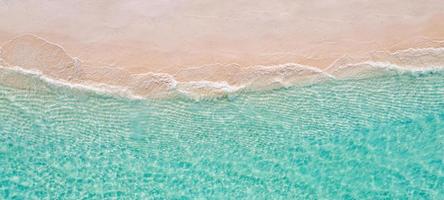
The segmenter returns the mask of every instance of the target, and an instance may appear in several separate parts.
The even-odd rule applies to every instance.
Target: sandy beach
[[[153,80],[160,87],[175,87],[175,81],[184,82],[202,81],[225,82],[231,85],[241,85],[245,79],[258,83],[273,78],[277,75],[291,71],[290,75],[281,76],[280,79],[299,79],[294,76],[319,75],[317,69],[324,70],[335,65],[365,61],[389,61],[395,64],[403,64],[396,51],[415,48],[444,48],[444,4],[437,0],[401,2],[397,0],[383,1],[275,1],[232,1],[228,2],[187,0],[183,1],[75,1],[30,1],[17,2],[0,1],[0,42],[2,46],[1,59],[9,65],[38,70],[50,76],[68,81],[79,82],[86,81],[101,82],[114,85],[132,85],[142,90],[152,87]],[[441,59],[442,55],[434,55],[426,61]],[[255,73],[266,78],[250,78]],[[410,60],[416,60],[409,54]],[[275,66],[272,71],[268,66]]]

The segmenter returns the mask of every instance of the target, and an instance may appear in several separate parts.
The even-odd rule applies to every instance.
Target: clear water
[[[440,72],[395,75],[361,80],[333,81],[309,86],[237,95],[227,98],[205,101],[196,101],[184,99],[156,100],[133,100],[55,87],[35,80],[32,89],[17,89],[3,84],[0,89],[0,199],[194,199],[198,198],[227,199],[444,199],[444,74]]]

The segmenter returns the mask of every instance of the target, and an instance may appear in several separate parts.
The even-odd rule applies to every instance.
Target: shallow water
[[[196,198],[231,199],[444,199],[444,74],[440,72],[418,72],[370,78],[359,80],[337,80],[308,86],[232,95],[221,99],[198,101],[183,98],[164,100],[134,100],[57,87],[32,79],[33,86],[18,89],[7,84],[0,85],[0,199],[7,199],[91,199],[115,198],[132,199],[192,199]]]

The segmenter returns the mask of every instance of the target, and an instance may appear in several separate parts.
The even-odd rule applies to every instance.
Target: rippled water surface
[[[5,83],[0,85],[0,199],[101,199],[105,198],[142,199],[189,199],[200,198],[225,199],[444,199],[444,74],[440,72],[414,73],[357,80],[339,80],[315,85],[270,91],[235,95],[217,100],[197,101],[186,99],[154,100],[132,100],[70,89],[55,87],[37,80],[29,80],[34,86],[17,88]]]

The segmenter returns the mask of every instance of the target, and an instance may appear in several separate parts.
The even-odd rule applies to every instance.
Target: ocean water
[[[439,71],[402,73],[355,80],[333,80],[322,83],[267,91],[233,94],[223,98],[199,101],[185,98],[157,100],[135,100],[56,86],[31,78],[25,82],[27,87],[12,86],[4,76],[0,85],[0,199],[363,199],[444,199],[444,73]]]

